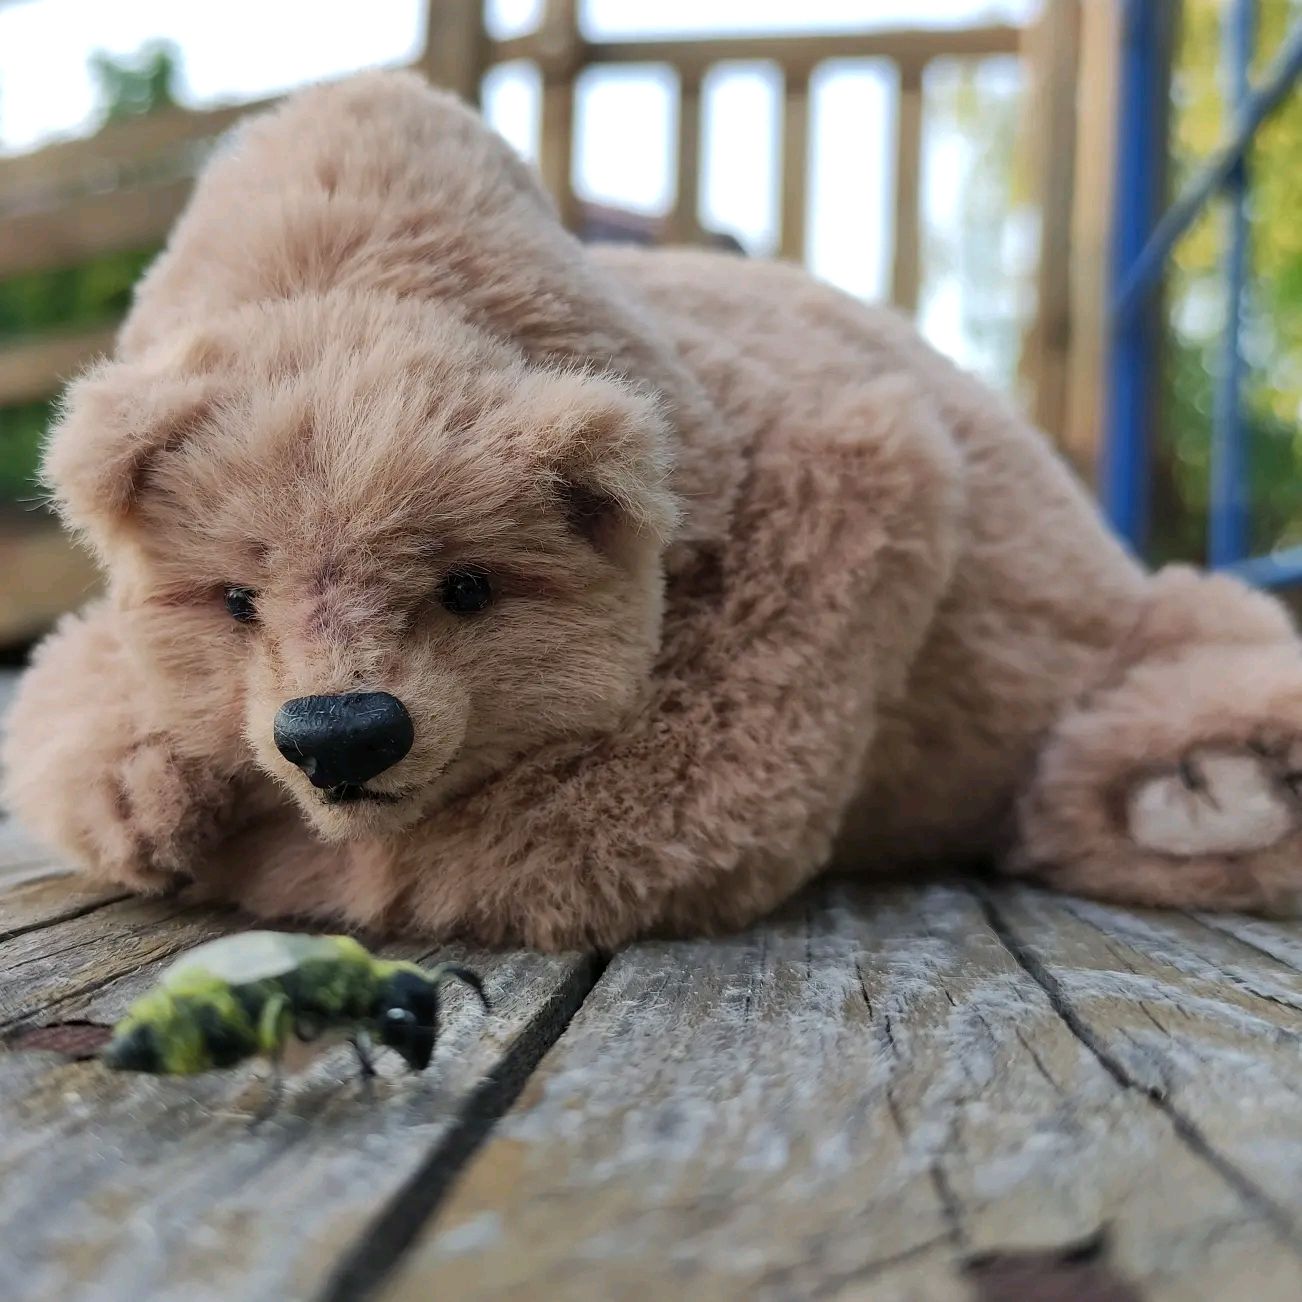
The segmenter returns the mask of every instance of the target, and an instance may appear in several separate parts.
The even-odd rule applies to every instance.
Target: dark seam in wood
[[[870,1019],[874,1017],[872,1004],[867,991],[862,965],[861,961],[856,957],[855,964],[855,970],[860,990],[862,996]]]
[[[1019,1027],[1014,1027],[1015,1036],[1032,1060],[1041,1075],[1060,1098],[1063,1092],[1062,1088],[1048,1071],[1038,1053]]]
[[[840,1296],[846,1285],[865,1283],[898,1266],[925,1256],[939,1247],[952,1245],[952,1236],[947,1232],[932,1237],[910,1248],[866,1262],[859,1266],[833,1272],[822,1271],[818,1280],[805,1295],[812,1301]],[[766,1273],[757,1283],[756,1295],[790,1297],[801,1296],[791,1282],[801,1276],[802,1267],[787,1267]]]
[[[941,1216],[946,1228],[941,1240],[960,1248],[966,1243],[966,1236],[962,1228],[958,1202],[938,1161],[933,1159],[928,1163],[927,1175],[940,1204]],[[908,1133],[889,1076],[884,1091],[888,1114],[903,1149],[907,1152],[909,1145]],[[882,1022],[893,1065],[899,1062],[900,1052],[893,1033],[890,1014],[884,1012]],[[864,981],[861,963],[856,959],[855,966],[863,999],[871,1016],[872,1010]]]
[[[962,1249],[967,1245],[967,1236],[962,1227],[960,1212],[960,1202],[956,1196],[939,1161],[933,1161],[928,1168],[928,1175],[940,1203],[942,1216],[947,1228],[947,1236],[956,1247]]]
[[[1150,1010],[1144,1000],[1136,998],[1136,1005],[1148,1020],[1164,1035],[1169,1038],[1172,1038],[1172,1033]]]
[[[760,949],[758,961],[753,970],[748,975],[742,1019],[743,1026],[749,1026],[757,983],[762,980],[767,959],[768,937],[767,929],[760,932]]]
[[[1302,1258],[1302,1237],[1290,1214],[1227,1157],[1217,1151],[1195,1123],[1156,1088],[1147,1087],[1130,1075],[1124,1064],[1114,1056],[1072,1006],[1060,982],[1025,945],[999,911],[989,889],[975,883],[970,887],[994,933],[1017,963],[1044,992],[1050,1006],[1070,1033],[1084,1046],[1122,1089],[1135,1092],[1163,1114],[1187,1149],[1223,1178],[1255,1213],[1273,1227],[1293,1254]]]
[[[392,1273],[422,1230],[432,1224],[456,1180],[502,1118],[510,1109],[541,1060],[565,1031],[601,977],[610,959],[594,953],[578,966],[525,1027],[468,1098],[450,1128],[339,1261],[319,1296],[318,1302],[358,1302],[373,1295]]]
[[[129,891],[117,895],[109,896],[97,901],[72,908],[48,918],[17,926],[0,932],[0,944],[30,933],[82,917],[108,905],[120,903],[131,898]]]

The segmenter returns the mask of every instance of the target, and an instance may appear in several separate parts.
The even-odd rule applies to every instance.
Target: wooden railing
[[[1064,431],[1074,318],[1069,248],[1077,211],[1073,203],[1080,0],[1047,0],[1044,19],[1030,32],[1002,24],[970,28],[595,42],[584,39],[577,18],[578,0],[548,0],[537,32],[497,41],[485,34],[478,0],[427,0],[428,36],[417,65],[433,80],[475,100],[484,74],[494,65],[521,59],[537,64],[542,83],[538,168],[568,225],[577,227],[581,212],[571,187],[577,74],[587,67],[665,64],[677,73],[680,100],[676,154],[676,198],[662,228],[672,240],[690,242],[703,238],[699,217],[703,79],[714,66],[739,59],[772,61],[782,73],[780,256],[804,260],[809,186],[810,81],[817,67],[832,59],[886,60],[897,70],[899,95],[895,137],[894,247],[890,284],[892,301],[910,312],[917,306],[921,276],[921,173],[924,73],[934,60],[1019,55],[1030,62],[1036,107],[1036,180],[1045,242],[1038,283],[1039,309],[1026,343],[1023,378],[1036,419],[1056,436]],[[158,245],[186,202],[193,176],[215,139],[258,103],[201,112],[172,110],[111,125],[95,135],[0,161],[0,280],[15,274],[77,264],[99,253]],[[0,408],[49,396],[88,360],[111,347],[112,322],[88,331],[0,343]],[[0,602],[0,641],[10,631]]]

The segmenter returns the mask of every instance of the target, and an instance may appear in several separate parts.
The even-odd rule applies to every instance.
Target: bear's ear
[[[47,440],[42,463],[42,479],[68,523],[93,534],[127,517],[156,457],[185,440],[208,419],[215,402],[209,378],[152,370],[136,363],[104,362],[70,385],[62,402],[60,415]]]
[[[520,396],[525,402],[518,416],[538,479],[548,487],[556,505],[573,531],[604,553],[617,551],[620,540],[634,534],[665,543],[672,536],[679,517],[678,504],[669,486],[670,431],[656,396],[618,379],[575,372],[545,373]]]

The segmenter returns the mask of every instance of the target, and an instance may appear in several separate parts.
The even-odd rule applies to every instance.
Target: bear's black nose
[[[275,717],[273,735],[275,744],[285,758],[302,770],[315,787],[322,788],[359,785],[392,767],[407,754],[415,740],[412,721],[401,701],[386,692],[371,692],[302,697],[285,703]]]

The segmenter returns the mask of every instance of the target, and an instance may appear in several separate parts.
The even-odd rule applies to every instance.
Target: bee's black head
[[[435,984],[419,974],[406,970],[396,972],[386,980],[379,995],[377,1011],[378,1033],[383,1044],[399,1053],[413,1071],[423,1071],[431,1059],[437,1032],[438,1002]]]
[[[152,1027],[144,1024],[137,1024],[125,1032],[117,1034],[101,1053],[101,1060],[112,1070],[158,1073],[163,1070],[163,1058],[158,1040]]]

